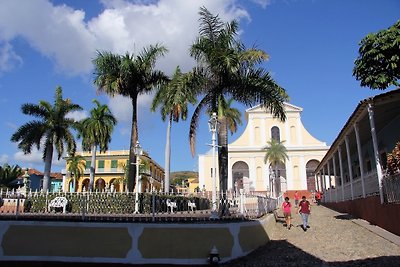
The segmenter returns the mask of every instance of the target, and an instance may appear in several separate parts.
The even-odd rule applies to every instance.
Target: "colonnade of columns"
[[[336,201],[352,200],[360,197],[364,198],[368,195],[379,193],[381,204],[384,200],[382,186],[382,179],[383,175],[378,147],[377,134],[375,125],[374,108],[372,104],[368,102],[367,110],[375,164],[375,167],[372,173],[366,174],[362,149],[359,127],[359,121],[367,114],[363,111],[349,127],[342,131],[316,170],[316,180],[317,190],[324,192],[324,200],[329,202]],[[351,151],[350,146],[350,137],[355,138],[356,142],[356,151]],[[358,164],[354,166],[352,162],[352,158],[356,154]],[[360,175],[355,175],[353,167],[358,167],[360,171]],[[341,151],[343,146],[346,151]],[[343,161],[344,155],[347,160]],[[337,158],[339,165],[337,167]],[[347,173],[344,172],[347,167]]]

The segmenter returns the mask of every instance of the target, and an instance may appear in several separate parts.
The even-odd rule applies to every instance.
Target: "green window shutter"
[[[118,166],[118,161],[116,160],[111,160],[111,168],[117,168]]]
[[[98,168],[104,168],[104,160],[99,160],[98,163]]]
[[[85,169],[90,169],[91,165],[91,161],[86,161],[85,165]]]

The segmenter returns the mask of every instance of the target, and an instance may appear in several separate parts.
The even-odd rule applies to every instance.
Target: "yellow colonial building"
[[[96,164],[94,184],[94,191],[109,191],[121,192],[126,190],[126,183],[125,172],[128,162],[129,154],[129,150],[118,150],[114,151],[108,151],[104,153],[96,153]],[[141,187],[141,192],[156,190],[158,191],[162,189],[164,178],[164,169],[158,164],[144,151],[140,158],[141,163],[144,167],[140,168],[140,179],[139,183]],[[85,160],[84,163],[85,169],[83,177],[80,178],[76,184],[74,190],[74,182],[69,172],[67,172],[68,166],[62,171],[63,175],[63,191],[68,192],[76,191],[77,192],[87,191],[89,186],[91,159],[91,152],[77,152],[76,154],[83,156]]]
[[[301,121],[301,113],[303,109],[285,102],[285,108],[287,120],[282,122],[272,116],[271,112],[267,112],[260,105],[246,110],[245,117],[247,121],[247,125],[242,135],[236,140],[228,145],[228,190],[237,192],[241,188],[247,193],[252,192],[259,192],[268,193],[272,187],[276,188],[279,192],[284,192],[288,190],[315,190],[315,180],[314,171],[328,150],[329,148],[326,143],[318,140],[314,137],[306,130]],[[273,139],[282,141],[287,150],[288,160],[277,168],[277,175],[269,162],[264,163],[264,158],[268,147],[267,142]],[[207,154],[199,155],[199,186],[201,190],[212,191],[212,178],[211,178],[213,162],[212,151],[210,150]],[[219,183],[218,170],[217,172],[217,191]]]

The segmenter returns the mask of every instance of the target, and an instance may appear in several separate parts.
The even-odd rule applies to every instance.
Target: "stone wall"
[[[270,214],[259,220],[238,222],[182,223],[104,223],[70,222],[16,221],[0,221],[0,239],[1,243],[0,256],[0,261],[39,261],[72,262],[119,263],[134,264],[207,264],[211,249],[215,246],[219,252],[222,263],[245,255],[268,242],[275,220],[273,215]]]

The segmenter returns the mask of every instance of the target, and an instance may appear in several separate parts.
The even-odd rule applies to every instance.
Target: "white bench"
[[[172,201],[169,199],[168,198],[166,202],[167,206],[167,212],[168,210],[168,206],[171,210],[171,214],[172,213],[174,208],[177,209],[177,203]]]
[[[51,211],[52,209],[59,208],[63,208],[63,213],[66,213],[66,207],[68,203],[68,202],[67,198],[63,197],[54,197],[56,198],[52,199],[48,205],[48,210]]]
[[[190,207],[191,211],[195,211],[193,210],[196,209],[196,203],[195,202],[191,202],[189,199],[188,203],[188,207],[189,209]]]

